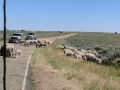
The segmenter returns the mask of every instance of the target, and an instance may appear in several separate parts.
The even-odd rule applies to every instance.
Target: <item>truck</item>
[[[14,34],[10,35],[9,39],[9,43],[15,42],[19,41],[23,39],[27,39],[26,38],[24,33],[12,33]]]
[[[26,40],[30,39],[34,40],[32,39],[36,40],[37,38],[37,34],[34,32],[28,32],[30,33],[26,34]]]

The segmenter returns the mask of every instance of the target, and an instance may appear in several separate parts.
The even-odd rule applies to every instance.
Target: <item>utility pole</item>
[[[4,24],[4,35],[3,33],[4,37],[3,35],[4,39],[4,49],[3,62],[3,72],[4,70],[3,75],[3,90],[6,90],[6,0],[4,0],[3,5],[3,10]]]

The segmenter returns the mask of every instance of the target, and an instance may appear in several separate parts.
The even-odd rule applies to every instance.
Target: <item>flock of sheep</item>
[[[64,53],[66,56],[75,57],[77,59],[83,60],[92,61],[96,62],[100,64],[102,61],[101,59],[97,57],[98,55],[98,54],[94,49],[93,51],[91,50],[78,49],[68,46],[58,45],[54,45],[53,41],[51,40],[45,39],[43,39],[39,40],[22,40],[18,42],[15,43],[19,43],[21,45],[29,47],[30,46],[35,46],[36,48],[41,47],[47,47],[49,45],[53,45],[56,47],[54,48],[63,49]],[[6,46],[6,56],[9,57],[16,57],[16,58],[18,57],[22,57],[22,51],[21,49],[15,50],[14,49],[14,45],[10,43],[7,43]],[[5,46],[1,45],[0,54],[3,55],[4,55],[3,48]]]
[[[18,44],[29,47],[30,46],[36,46],[37,49],[37,47],[41,47],[45,46],[43,47],[53,44],[53,41],[45,39],[42,40],[23,40],[15,42],[15,44]],[[8,43],[6,43],[6,57],[14,57],[19,58],[17,57],[22,57],[22,50],[20,49],[15,50],[15,48],[14,44]],[[1,46],[0,51],[0,55],[3,56],[4,54],[4,44],[0,45]]]
[[[59,49],[63,49],[64,53],[66,56],[75,57],[77,59],[91,61],[96,62],[100,64],[101,62],[102,64],[102,60],[96,56],[98,56],[98,54],[94,49],[93,51],[91,50],[78,49],[68,46],[59,45],[55,45],[55,47]]]

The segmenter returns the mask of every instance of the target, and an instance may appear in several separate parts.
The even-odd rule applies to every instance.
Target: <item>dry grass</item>
[[[119,86],[120,80],[120,70],[113,67],[100,65],[94,63],[90,63],[82,60],[77,60],[73,58],[64,56],[63,51],[64,50],[59,50],[54,48],[54,47],[51,46],[47,48],[43,48],[37,49],[33,55],[33,63],[35,63],[41,59],[37,59],[40,58],[41,58],[39,54],[42,54],[45,58],[46,62],[51,65],[54,69],[58,71],[60,74],[65,75],[68,80],[72,80],[78,83],[86,90],[120,90],[120,84]]]

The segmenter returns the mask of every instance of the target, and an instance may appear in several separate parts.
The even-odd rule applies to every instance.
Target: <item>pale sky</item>
[[[120,32],[120,0],[6,0],[7,2],[7,29],[14,30],[22,30],[20,29],[28,30],[47,31],[74,31],[101,32]],[[4,29],[3,28],[3,0],[0,0],[0,7],[1,5],[0,12],[0,30]]]

